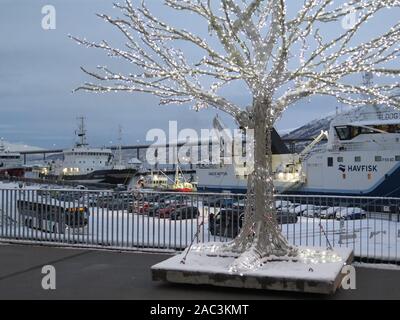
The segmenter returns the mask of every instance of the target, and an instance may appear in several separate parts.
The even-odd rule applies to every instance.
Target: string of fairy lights
[[[400,107],[399,85],[400,23],[396,22],[381,34],[362,41],[358,37],[364,26],[377,17],[382,10],[400,10],[400,0],[304,0],[294,14],[288,12],[289,0],[164,0],[163,4],[170,9],[182,14],[190,28],[188,13],[204,21],[209,38],[202,36],[203,32],[178,27],[157,17],[143,0],[135,1],[128,0],[114,5],[120,14],[115,17],[99,13],[100,18],[116,28],[124,37],[125,43],[119,48],[104,40],[98,43],[71,36],[79,44],[104,51],[110,56],[125,61],[124,72],[113,71],[106,66],[99,66],[95,72],[82,68],[94,81],[85,83],[76,89],[99,93],[120,91],[146,93],[159,97],[160,104],[191,104],[196,111],[209,107],[214,107],[232,116],[242,128],[259,129],[254,141],[265,141],[275,122],[289,106],[315,95],[326,95],[335,97],[338,101],[352,105],[379,104]],[[265,165],[265,154],[254,155],[255,168],[250,179],[248,217],[240,235],[229,248],[244,253],[237,260],[234,269],[248,268],[264,257],[272,254],[284,256],[295,255],[311,261],[328,261],[337,259],[331,252],[311,252],[298,250],[288,245],[273,219],[274,211],[272,196],[274,191],[270,165]],[[244,84],[253,102],[251,106],[242,106],[223,95],[224,89],[239,81]],[[366,72],[376,75],[380,79],[372,86],[354,83],[354,77]],[[202,57],[198,59],[186,54],[182,42],[193,47]],[[341,21],[350,15],[356,18],[351,26],[341,27]],[[261,181],[266,184],[261,194],[254,189]],[[267,163],[271,160],[272,150],[266,149]],[[337,34],[333,36],[328,31],[335,30]]]

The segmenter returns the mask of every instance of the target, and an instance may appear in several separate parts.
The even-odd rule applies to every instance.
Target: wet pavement
[[[356,290],[339,289],[335,295],[327,296],[282,292],[238,289],[204,286],[181,285],[155,282],[151,280],[150,266],[170,257],[169,255],[137,252],[124,252],[61,248],[41,246],[16,245],[0,244],[0,299],[134,299],[203,300],[240,299],[238,300],[255,299],[400,299],[400,269],[394,268],[377,269],[372,266],[356,267]],[[55,266],[56,274],[56,290],[43,290],[42,285],[42,268],[45,264]]]

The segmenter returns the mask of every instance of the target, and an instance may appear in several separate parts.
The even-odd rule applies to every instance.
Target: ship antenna
[[[362,77],[363,79],[363,83],[362,81],[363,86],[367,88],[371,88],[373,85],[373,79],[374,77],[372,72],[365,72]],[[364,93],[363,96],[363,97],[365,100],[369,100],[370,98],[369,94]]]
[[[81,116],[82,117],[78,117],[79,122],[80,121],[78,129],[77,135],[80,140],[77,144],[78,147],[82,146],[86,146],[87,145],[86,138],[85,120],[85,117]]]
[[[119,125],[118,130],[118,159],[119,165],[122,165],[122,127],[123,126]]]
[[[0,139],[0,152],[4,152],[5,150],[4,139],[2,136]]]
[[[365,72],[363,75],[363,85],[369,88],[372,87],[373,83],[373,79],[374,77],[372,72]]]

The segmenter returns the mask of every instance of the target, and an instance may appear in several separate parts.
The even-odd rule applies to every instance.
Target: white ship
[[[79,130],[77,131],[78,141],[73,148],[66,150],[62,153],[62,161],[54,164],[50,174],[60,177],[65,180],[70,180],[83,183],[96,183],[123,184],[127,184],[137,171],[136,167],[122,165],[121,158],[121,148],[119,148],[119,160],[116,164],[112,150],[107,148],[91,148],[86,141],[86,132],[84,118],[80,118]]]
[[[5,148],[4,142],[2,138],[0,140],[0,176],[11,176],[22,177],[25,170],[23,166],[23,162],[21,154],[17,152],[11,152]]]
[[[275,154],[273,162],[274,172],[274,180],[277,192],[284,193],[301,194],[350,195],[400,197],[400,111],[392,107],[371,105],[356,108],[351,111],[337,115],[331,123],[328,133],[322,132],[320,136],[300,154]],[[246,182],[248,173],[244,167],[230,165],[217,168],[198,168],[197,173],[199,190],[215,191],[246,192]],[[325,135],[328,139],[327,143],[320,145],[319,143]]]

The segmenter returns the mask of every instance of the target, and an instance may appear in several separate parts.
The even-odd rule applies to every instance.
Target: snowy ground
[[[228,238],[213,235],[209,232],[208,223],[208,210],[199,203],[200,217],[196,219],[180,220],[176,221],[121,211],[96,208],[90,209],[89,225],[83,230],[75,231],[69,229],[63,234],[42,232],[21,225],[18,211],[15,206],[15,197],[19,197],[17,192],[7,192],[0,189],[0,238],[11,239],[48,241],[59,243],[73,243],[89,245],[97,245],[124,248],[141,247],[152,248],[183,249],[193,242],[205,242],[228,241]],[[356,256],[364,258],[400,261],[400,222],[391,221],[368,218],[363,220],[343,221],[301,217],[296,224],[282,224],[282,230],[290,242],[296,245],[322,247],[348,247],[353,249]],[[16,185],[6,185],[2,183],[1,187],[12,187]]]

